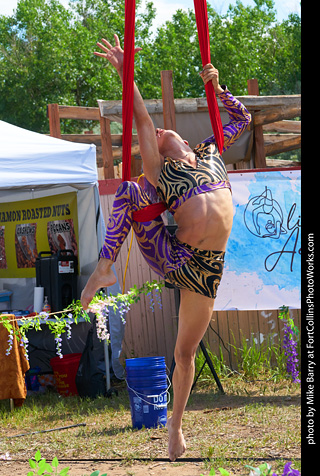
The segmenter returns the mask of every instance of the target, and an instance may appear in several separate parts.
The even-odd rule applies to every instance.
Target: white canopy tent
[[[95,267],[104,235],[104,225],[100,210],[97,176],[95,146],[65,141],[23,129],[4,122],[0,120],[0,135],[1,139],[0,160],[0,210],[3,203],[28,200],[71,192],[76,192],[77,196],[78,221],[79,225],[79,288],[83,285]],[[26,309],[33,301],[33,286],[27,283],[15,294],[14,287],[18,280],[21,286],[21,278],[2,278],[4,287],[13,291],[11,304],[13,309]]]
[[[0,216],[6,204],[75,192],[77,199],[78,227],[78,257],[79,261],[78,286],[78,298],[88,278],[96,266],[105,235],[105,227],[100,207],[96,161],[96,147],[92,144],[82,144],[65,141],[23,129],[0,120]],[[28,278],[10,277],[10,271],[5,269],[0,280],[0,288],[12,291],[11,304],[11,309],[29,309],[33,304],[34,288],[36,284],[36,277]],[[117,282],[111,292],[116,293],[120,291],[120,287]]]

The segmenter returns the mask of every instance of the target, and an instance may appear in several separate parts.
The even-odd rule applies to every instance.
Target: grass
[[[229,362],[226,361],[223,354],[221,344],[219,356],[215,355],[208,348],[207,351],[213,363],[214,367],[219,375],[228,376],[231,374],[238,374],[245,380],[261,380],[261,375],[263,380],[270,379],[276,382],[280,382],[283,378],[285,381],[288,377],[286,367],[286,358],[281,343],[276,345],[271,337],[267,339],[259,345],[253,340],[250,342],[243,337],[239,348],[234,345],[230,345],[229,349],[226,348],[229,354]],[[204,383],[205,381],[212,382],[211,370],[206,365],[201,373],[200,381]],[[196,359],[196,371],[199,372],[205,360],[204,355],[200,351]],[[231,350],[235,361],[233,366],[231,355]],[[301,351],[299,341],[298,350],[299,358]]]
[[[280,349],[275,349],[275,365],[270,369],[270,349],[267,345],[262,351],[245,349],[238,353],[237,372],[232,372],[227,363],[215,356],[211,356],[226,394],[219,393],[209,369],[205,366],[197,383],[190,396],[184,418],[184,432],[187,442],[186,458],[202,458],[203,470],[222,467],[235,474],[247,475],[244,465],[258,466],[264,458],[272,461],[272,470],[280,474],[287,460],[295,460],[294,467],[300,470],[300,386],[292,382],[285,373],[285,365]],[[9,452],[12,459],[27,460],[35,455],[37,449],[48,462],[56,456],[59,460],[100,459],[120,459],[119,464],[128,465],[139,459],[167,458],[167,430],[163,428],[137,430],[132,428],[128,393],[125,386],[118,389],[118,396],[114,395],[110,398],[99,397],[95,399],[72,397],[63,398],[56,393],[49,393],[28,397],[23,406],[10,412],[8,400],[0,402],[0,455]],[[45,433],[29,434],[35,431],[51,429],[85,422],[85,426],[77,427]],[[199,355],[196,362],[198,370],[202,367],[203,357]],[[17,438],[11,437],[26,432],[25,436]],[[169,416],[173,407],[171,402],[168,407]]]

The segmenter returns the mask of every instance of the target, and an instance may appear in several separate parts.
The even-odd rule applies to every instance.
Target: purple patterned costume
[[[161,215],[152,221],[144,222],[135,222],[132,218],[132,213],[145,207],[152,203],[147,193],[136,182],[122,182],[116,193],[112,211],[108,224],[104,245],[100,256],[115,261],[122,245],[132,226],[140,250],[150,267],[160,276],[180,288],[185,288],[212,298],[216,298],[216,292],[222,276],[224,261],[224,252],[216,251],[200,250],[180,241],[169,233],[164,225]],[[157,187],[157,193],[161,200],[165,201],[169,210],[173,214],[181,204],[193,196],[220,188],[231,188],[224,162],[218,151],[213,135],[193,149],[198,159],[196,168],[177,160],[166,157],[159,179]],[[227,91],[219,95],[230,117],[230,122],[223,127],[225,141],[224,150],[228,149],[238,138],[247,127],[251,120],[251,116],[244,106]]]

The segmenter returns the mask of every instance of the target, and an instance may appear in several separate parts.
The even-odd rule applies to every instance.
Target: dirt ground
[[[124,413],[121,421],[117,420],[114,429],[111,421],[108,428],[105,421],[101,421],[97,432],[98,421],[91,421],[88,416],[85,429],[73,428],[69,429],[64,444],[63,456],[47,450],[55,432],[26,438],[16,457],[8,445],[2,452],[3,456],[8,449],[13,460],[0,460],[0,476],[26,476],[30,470],[27,456],[36,454],[33,447],[38,437],[38,448],[43,449],[49,464],[56,455],[59,460],[58,472],[69,466],[68,476],[89,476],[95,471],[99,471],[99,476],[175,476],[209,476],[212,467],[219,474],[219,465],[229,471],[232,476],[248,476],[249,471],[245,466],[249,457],[258,458],[254,467],[261,465],[261,457],[266,462],[270,461],[273,470],[276,470],[276,461],[284,461],[300,459],[300,447],[292,436],[298,431],[300,399],[299,390],[283,395],[262,395],[259,390],[245,396],[227,395],[213,396],[209,403],[206,394],[197,394],[189,404],[185,416],[185,434],[187,445],[185,456],[172,463],[167,458],[167,431],[163,429],[155,429],[150,431],[130,432],[126,429],[130,423],[130,416],[128,411]],[[99,456],[102,460],[92,460],[94,450],[90,452],[89,443],[95,439],[102,450]],[[127,459],[133,444],[138,444],[137,449],[130,454],[143,455],[150,455],[150,459]],[[79,444],[78,462],[76,454],[68,460],[72,453],[68,452],[68,446],[74,447]],[[227,461],[219,464],[219,447]],[[238,447],[243,448],[242,452],[232,451]],[[8,432],[17,433],[17,428],[12,428]],[[260,409],[257,414],[252,414],[254,408]],[[203,457],[211,459],[210,463],[205,461]],[[235,461],[244,458],[240,463]]]
[[[202,462],[197,463],[191,462],[180,462],[173,463],[169,462],[156,462],[152,462],[143,464],[138,462],[125,466],[118,463],[103,463],[87,462],[75,463],[73,462],[69,472],[70,476],[89,476],[94,470],[99,470],[101,476],[105,473],[109,476],[162,476],[166,475],[173,476],[199,476],[202,474],[205,476],[209,474],[210,470],[206,470]],[[1,476],[26,476],[30,468],[28,463],[4,461],[6,462],[0,462],[0,472]],[[61,463],[61,469],[70,465],[66,462]]]

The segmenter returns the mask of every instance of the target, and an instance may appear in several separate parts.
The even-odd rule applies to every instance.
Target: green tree
[[[273,0],[255,0],[255,6],[245,6],[238,0],[235,5],[230,5],[226,15],[218,15],[208,4],[208,19],[210,38],[211,61],[219,70],[221,83],[226,83],[234,95],[247,95],[247,79],[257,78],[261,94],[296,94],[300,92],[301,32],[300,16],[292,14],[288,19],[280,24],[276,23],[276,13]],[[205,95],[202,81],[197,73],[201,67],[201,63],[196,22],[193,10],[187,12],[179,10],[175,13],[172,19],[159,28],[153,41],[146,46],[141,54],[141,62],[135,77],[145,98],[161,98],[160,70],[173,69],[174,97],[199,97]]]
[[[144,98],[161,98],[161,85],[160,70],[172,70],[174,74],[174,89],[175,97],[192,97],[196,92],[199,93],[202,80],[196,73],[201,65],[199,47],[194,14],[191,10],[187,12],[179,10],[173,15],[172,21],[166,22],[164,26],[160,27],[152,43],[144,45],[143,50],[140,54],[141,59],[135,77]]]
[[[46,116],[46,106],[50,103],[83,106],[97,106],[97,99],[122,99],[122,88],[117,73],[104,61],[93,54],[97,42],[103,37],[113,40],[113,33],[118,33],[122,45],[124,33],[124,0],[70,0],[70,8],[66,9],[56,0],[20,0],[15,13],[11,17],[0,16],[0,119],[39,132],[48,133],[48,120]],[[247,95],[247,79],[257,78],[261,94],[296,94],[300,92],[301,32],[301,21],[299,15],[292,15],[280,24],[275,21],[274,0],[254,0],[254,6],[245,6],[238,0],[224,15],[220,15],[208,4],[208,19],[210,35],[211,61],[219,70],[221,83],[226,83],[234,95]],[[174,97],[199,97],[205,94],[203,83],[198,73],[202,66],[194,10],[178,11],[151,36],[151,27],[155,14],[152,2],[148,2],[143,13],[136,13],[136,45],[144,48],[136,57],[135,78],[144,98],[161,98],[161,83],[160,70],[173,70]],[[82,125],[77,121],[62,121],[62,132],[77,132]],[[141,0],[136,0],[136,10],[141,4]]]
[[[229,88],[233,93],[238,95],[247,94],[247,79],[257,78],[260,83],[264,81],[264,75],[263,64],[266,50],[268,47],[270,40],[269,32],[275,21],[275,15],[274,4],[272,0],[255,0],[255,7],[245,6],[238,0],[234,6],[230,5],[227,13],[224,17],[217,32],[212,28],[210,32],[210,38],[216,45],[217,58],[216,59],[221,78],[227,83]]]
[[[273,40],[273,50],[268,52],[269,61],[269,65],[271,64],[269,80],[265,85],[265,94],[273,94],[277,95],[292,94],[301,94],[301,19],[297,14],[293,14],[280,24],[275,26],[271,32]],[[268,64],[264,65],[267,69]]]
[[[14,17],[0,17],[0,86],[1,92],[0,117],[20,126],[42,131],[46,121],[46,105],[51,97],[57,102],[63,102],[71,100],[64,85],[68,82],[66,77],[68,57],[66,57],[67,37],[69,31],[70,13],[55,0],[45,3],[41,0],[23,0],[18,5]]]
[[[50,103],[84,106],[97,106],[97,98],[121,99],[121,85],[115,72],[93,54],[97,42],[104,36],[110,39],[115,31],[123,39],[124,29],[124,0],[71,0],[70,9],[65,8],[56,0],[20,0],[14,15],[10,17],[0,16],[0,118],[14,124],[40,132],[48,132],[48,120],[46,116],[46,106]],[[136,36],[139,41],[149,35],[149,27],[155,13],[150,2],[144,13],[137,16],[136,27]],[[62,125],[63,132],[75,131],[79,126],[78,122],[65,121]],[[137,8],[141,2],[137,0]]]

